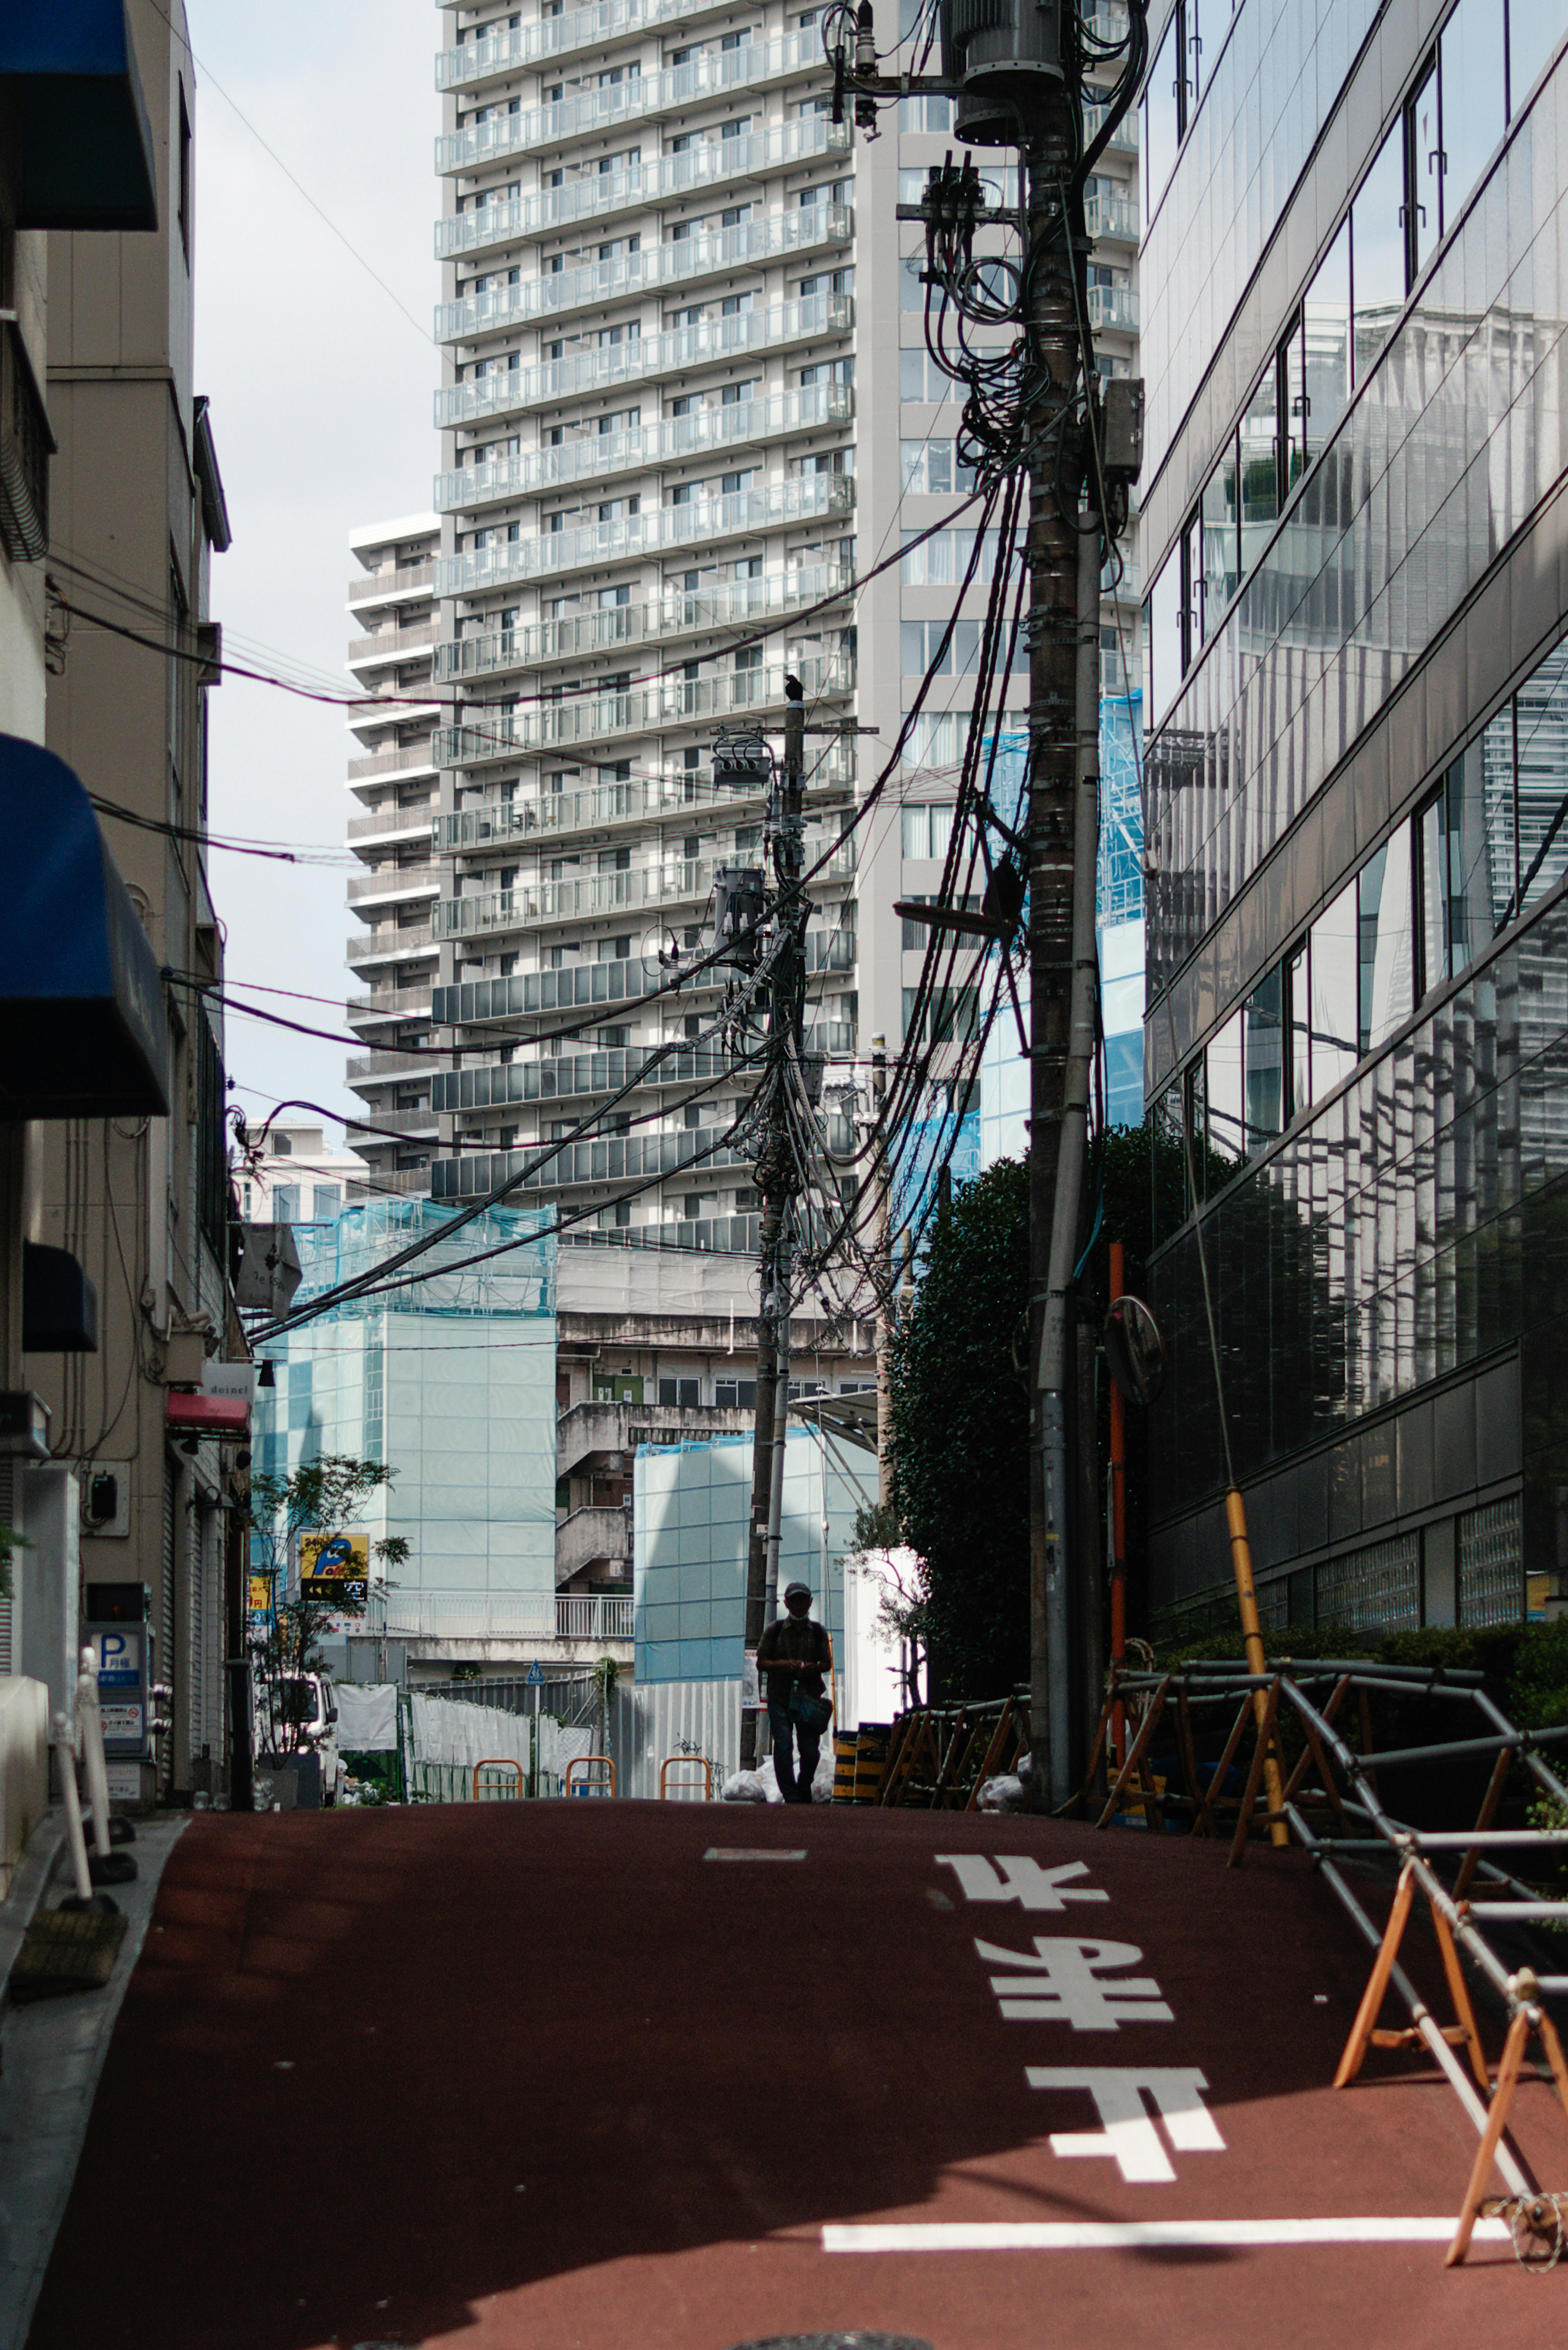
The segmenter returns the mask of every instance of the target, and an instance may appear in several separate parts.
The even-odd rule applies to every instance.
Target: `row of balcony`
[[[856,320],[853,296],[828,293],[709,320],[642,338],[633,328],[622,338],[529,369],[518,364],[492,365],[487,374],[437,390],[434,420],[439,430],[463,426],[667,376],[682,375],[695,368],[851,334]]]
[[[803,432],[848,424],[854,417],[854,388],[838,382],[825,382],[774,395],[716,405],[628,431],[589,434],[580,440],[443,473],[434,480],[434,503],[440,511],[472,514],[495,502],[744,446],[756,446]]]
[[[1134,108],[1122,119],[1109,140],[1106,151],[1136,158],[1138,152],[1137,113]],[[1109,110],[1108,106],[1088,103],[1084,107],[1085,145],[1097,136]]]
[[[665,596],[644,603],[607,606],[524,628],[466,636],[440,647],[435,657],[435,678],[443,682],[542,665],[603,651],[736,626],[805,609],[853,590],[853,577],[836,565],[815,565]]]
[[[820,517],[842,517],[854,511],[855,485],[853,475],[826,473],[802,475],[722,495],[659,507],[585,525],[504,542],[441,561],[437,566],[439,592],[444,596],[472,594],[514,582],[659,553],[673,546],[696,546]]]
[[[462,89],[576,49],[599,47],[614,37],[653,30],[661,26],[720,13],[729,0],[597,0],[597,5],[577,7],[519,26],[486,30],[481,38],[437,53],[434,84],[439,90]]]
[[[632,690],[581,695],[557,703],[546,702],[516,712],[499,712],[486,723],[440,729],[435,739],[440,765],[471,768],[486,761],[514,756],[518,753],[564,749],[618,736],[638,734],[691,721],[717,719],[784,705],[786,671],[782,667],[732,671],[705,679],[665,679]],[[846,696],[856,690],[856,661],[849,656],[840,655],[803,660],[798,672],[808,701]]]
[[[1138,333],[1139,307],[1137,291],[1132,287],[1092,286],[1087,288],[1087,316],[1090,328],[1095,330],[1111,329],[1131,335]]]
[[[388,1048],[348,1057],[346,1064],[346,1077],[350,1086],[390,1078],[428,1077],[434,1063],[430,1052],[409,1049]]]
[[[369,1139],[393,1137],[405,1140],[436,1141],[439,1137],[438,1124],[433,1112],[427,1107],[408,1109],[379,1108],[374,1113],[373,1124],[376,1134]],[[345,1119],[345,1133],[352,1148],[357,1135],[363,1131],[353,1118]]]
[[[701,858],[606,872],[587,877],[515,886],[509,889],[441,900],[435,909],[434,930],[437,939],[465,938],[507,931],[535,923],[567,920],[704,902],[711,890],[714,862]],[[856,867],[854,837],[838,846],[816,879],[830,882],[852,878]],[[806,863],[815,865],[834,836],[806,837]]]
[[[421,743],[372,753],[348,761],[347,774],[349,782],[360,782],[388,775],[406,775],[421,771],[434,774],[431,743],[428,740]]]
[[[659,992],[668,983],[667,972],[645,970],[641,960],[628,955],[541,971],[435,986],[429,995],[431,1016],[435,1025],[469,1028],[539,1014],[573,1012],[633,1003]],[[856,962],[856,933],[852,926],[821,923],[806,931],[805,959],[807,973],[854,972]],[[693,983],[698,987],[719,984],[716,974],[709,970]]]
[[[406,926],[391,926],[349,938],[346,951],[348,962],[356,967],[425,957],[435,952],[436,940],[429,923]]]
[[[431,832],[434,819],[431,808],[401,808],[392,806],[373,814],[348,820],[346,829],[347,844],[351,847],[377,840],[395,841]]]
[[[683,65],[644,76],[633,68],[612,84],[577,91],[544,106],[495,116],[458,131],[439,136],[435,143],[435,169],[439,175],[469,174],[494,161],[611,130],[622,124],[685,110],[704,99],[824,73],[825,62],[820,32],[814,26],[770,42],[750,41],[734,49],[709,52]]]
[[[475,1111],[613,1092],[633,1086],[655,1087],[709,1082],[754,1069],[754,1062],[706,1043],[674,1052],[657,1045],[628,1045],[435,1073],[431,1080],[431,1107],[437,1114]]]
[[[826,155],[849,156],[851,128],[815,115],[734,136],[702,140],[680,152],[596,171],[557,188],[493,201],[436,223],[435,254],[440,259],[472,255],[583,222],[652,206],[750,178],[790,169]]]
[[[348,657],[348,666],[375,665],[406,660],[435,644],[441,636],[438,623],[429,622],[412,629],[386,630],[350,640]]]
[[[434,576],[433,564],[428,563],[400,568],[387,567],[374,572],[359,572],[348,582],[348,600],[352,605],[374,602],[384,602],[430,592]]]
[[[1092,240],[1108,239],[1137,245],[1141,234],[1138,203],[1131,197],[1098,195],[1085,201],[1085,216],[1087,232]]]
[[[751,1157],[730,1147],[713,1147],[701,1129],[601,1138],[566,1145],[541,1166],[539,1146],[461,1158],[442,1158],[432,1162],[431,1193],[435,1200],[467,1198],[485,1193],[504,1183],[524,1191],[673,1176],[698,1167],[705,1171],[751,1168]]]
[[[404,866],[389,864],[372,871],[353,875],[348,881],[347,901],[350,906],[364,907],[373,902],[397,903],[439,893],[440,869],[431,863]]]
[[[543,835],[556,838],[576,832],[684,817],[691,820],[764,798],[765,785],[746,793],[691,774],[673,774],[592,785],[468,807],[437,818],[436,845],[441,855],[469,854]],[[812,761],[807,796],[846,786],[853,777],[853,742],[836,744],[823,759]]]
[[[555,318],[640,294],[648,294],[784,257],[846,246],[854,237],[853,209],[846,203],[819,203],[699,235],[662,239],[628,253],[474,294],[435,308],[434,338],[440,343],[469,344],[484,335],[508,330],[541,318]]]
[[[418,1017],[428,1021],[431,1014],[431,983],[428,979],[416,985],[378,988],[366,994],[348,998],[346,1008],[349,1021],[379,1021],[390,1018]]]

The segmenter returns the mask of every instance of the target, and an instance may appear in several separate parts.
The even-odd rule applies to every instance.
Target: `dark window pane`
[[[1242,418],[1240,435],[1242,572],[1248,574],[1280,511],[1278,446],[1279,405],[1278,393],[1278,363],[1270,369],[1254,393]]]
[[[1320,1099],[1354,1069],[1358,1055],[1357,886],[1353,880],[1314,923],[1310,935],[1311,988],[1311,1067],[1313,1099]]]
[[[1254,1155],[1273,1137],[1282,1131],[1285,1119],[1283,1008],[1284,968],[1280,965],[1254,988],[1244,1007],[1245,1146],[1249,1155]]]
[[[1448,795],[1446,786],[1418,815],[1419,855],[1418,902],[1420,920],[1420,985],[1424,993],[1440,984],[1449,975],[1448,951],[1451,923],[1448,899],[1449,863],[1447,831]]]
[[[1308,460],[1326,445],[1347,405],[1351,387],[1350,344],[1349,221],[1341,227],[1303,302],[1304,412],[1302,421],[1302,442]]]
[[[1157,1243],[1168,1238],[1179,1226],[1188,1212],[1187,1182],[1181,1115],[1181,1087],[1179,1081],[1169,1086],[1156,1099],[1151,1124],[1151,1174],[1154,1232]]]
[[[1394,124],[1352,207],[1352,259],[1355,320],[1355,374],[1357,384],[1364,380],[1402,308],[1407,291],[1406,231],[1403,217],[1405,203],[1405,125],[1402,119]]]
[[[1310,952],[1305,942],[1289,961],[1286,1008],[1290,1027],[1290,1097],[1286,1110],[1287,1118],[1308,1106],[1313,1098],[1310,1044]]]

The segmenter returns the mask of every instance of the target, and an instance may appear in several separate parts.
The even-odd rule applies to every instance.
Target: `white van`
[[[317,1753],[320,1763],[321,1803],[326,1806],[337,1804],[346,1775],[337,1742],[338,1709],[331,1677],[318,1672],[286,1674],[257,1691],[256,1744],[259,1754]]]

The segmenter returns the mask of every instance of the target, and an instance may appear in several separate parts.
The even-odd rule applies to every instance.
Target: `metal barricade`
[[[487,1758],[475,1763],[472,1769],[472,1801],[521,1800],[526,1793],[523,1766],[515,1758]],[[480,1773],[496,1772],[513,1773],[514,1784],[488,1783],[482,1789]]]
[[[669,1756],[661,1764],[659,1793],[660,1800],[667,1800],[667,1776],[671,1768],[680,1765],[698,1765],[703,1773],[702,1801],[712,1801],[711,1764],[705,1756],[683,1753]],[[677,1783],[677,1795],[688,1795],[695,1791],[696,1781]]]
[[[615,1763],[609,1755],[591,1755],[573,1757],[568,1763],[565,1790],[566,1796],[601,1794],[615,1796],[617,1791]],[[595,1780],[586,1775],[596,1770],[608,1772],[607,1784],[604,1780]],[[575,1775],[580,1770],[586,1774],[582,1784],[574,1784]]]

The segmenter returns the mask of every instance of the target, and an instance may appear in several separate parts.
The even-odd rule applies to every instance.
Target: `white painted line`
[[[805,1850],[788,1850],[774,1848],[740,1848],[709,1847],[702,1856],[705,1861],[736,1862],[787,1862],[803,1861],[808,1856]]]
[[[1127,2222],[828,2224],[821,2231],[822,2251],[828,2253],[866,2253],[1125,2250],[1171,2248],[1255,2248],[1366,2243],[1448,2242],[1459,2225],[1457,2218],[1423,2216]],[[1508,2226],[1501,2219],[1480,2219],[1474,2234],[1482,2241],[1508,2241]]]

